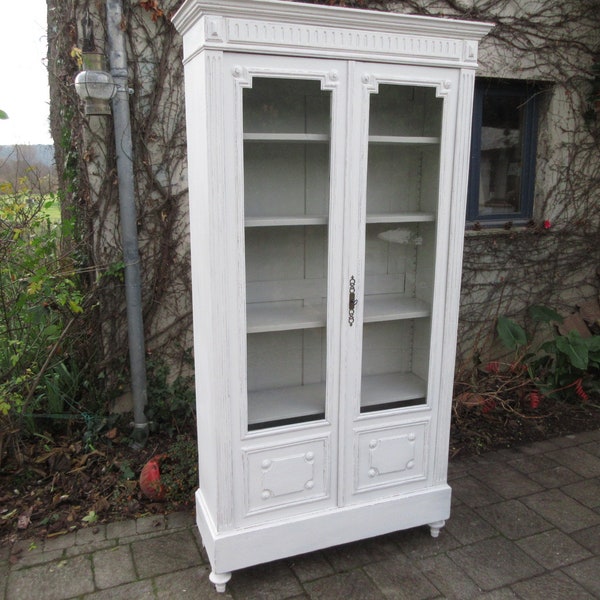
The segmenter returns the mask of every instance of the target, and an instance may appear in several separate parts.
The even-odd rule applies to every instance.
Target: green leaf
[[[98,519],[99,518],[96,512],[92,510],[91,510],[86,516],[82,518],[82,521],[90,524],[95,523]]]
[[[593,336],[585,339],[588,347],[589,352],[600,352],[600,335],[595,335]]]
[[[502,316],[498,318],[497,327],[497,332],[503,344],[508,348],[512,350],[515,350],[527,343],[527,339],[526,334],[522,327],[510,319]]]
[[[4,120],[9,118],[6,112],[0,109],[0,119]]]
[[[529,308],[529,312],[532,319],[538,322],[548,323],[552,322],[563,323],[563,317],[559,314],[553,310],[545,306],[539,305],[534,305]]]
[[[571,331],[567,336],[559,336],[556,340],[557,350],[563,353],[568,359],[572,366],[578,369],[587,370],[589,359],[588,346],[585,340],[581,337],[579,333],[575,331]]]

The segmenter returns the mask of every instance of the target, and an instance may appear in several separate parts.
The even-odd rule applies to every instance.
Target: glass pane
[[[414,86],[380,85],[379,92],[370,98],[367,197],[367,223],[365,233],[365,284],[362,368],[361,411],[366,412],[425,403],[430,343],[430,321],[434,276],[436,220],[438,199],[439,155],[443,102],[432,88]]]
[[[479,194],[479,215],[518,213],[521,209],[521,183],[522,161],[521,153],[524,110],[524,100],[522,96],[501,94],[497,95],[485,94],[483,100]]]
[[[244,89],[244,167],[247,329],[248,429],[253,430],[325,418],[328,233],[330,128],[331,92],[321,90],[320,81],[270,78],[254,78],[251,88]]]

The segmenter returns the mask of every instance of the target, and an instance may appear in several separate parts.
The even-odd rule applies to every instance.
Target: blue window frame
[[[537,126],[540,87],[519,80],[476,79],[474,102],[467,212],[467,221],[470,226],[502,226],[509,222],[515,225],[524,225],[532,219],[535,176],[535,163],[537,143]]]

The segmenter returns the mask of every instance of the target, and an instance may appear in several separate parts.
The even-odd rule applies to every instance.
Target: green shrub
[[[71,223],[62,223],[55,217],[57,201],[54,196],[12,191],[10,186],[4,185],[0,191],[0,425],[9,429],[35,428],[35,415],[63,415],[74,406],[80,386],[80,373],[72,352],[69,332],[77,318],[83,311],[84,302],[74,264],[69,254],[61,251],[62,234]]]
[[[530,315],[535,322],[547,324],[550,329],[550,339],[535,347],[524,329],[514,321],[505,317],[499,317],[497,324],[497,331],[500,339],[504,346],[515,353],[513,364],[521,364],[535,386],[543,395],[588,401],[590,394],[597,394],[600,390],[600,335],[592,335],[584,337],[574,329],[565,334],[561,334],[557,326],[563,322],[563,317],[551,309],[543,306],[532,306],[529,311]]]

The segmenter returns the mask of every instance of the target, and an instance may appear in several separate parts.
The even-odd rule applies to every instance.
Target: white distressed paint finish
[[[446,477],[473,86],[478,41],[490,28],[484,24],[266,0],[187,0],[173,20],[184,37],[200,482],[196,496],[198,526],[212,566],[211,580],[222,593],[234,569],[426,523],[436,537],[450,513],[450,491]]]

